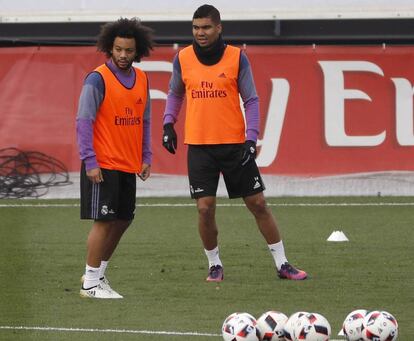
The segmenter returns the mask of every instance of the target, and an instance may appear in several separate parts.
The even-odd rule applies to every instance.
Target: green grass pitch
[[[197,232],[197,213],[193,201],[182,198],[157,198],[139,199],[135,221],[123,238],[110,263],[107,274],[114,289],[124,295],[125,299],[112,301],[80,299],[79,294],[80,278],[84,269],[87,236],[91,222],[80,220],[78,202],[73,200],[0,200],[0,308],[0,340],[189,340],[221,340],[221,324],[226,316],[236,311],[246,311],[257,317],[266,310],[279,310],[289,315],[297,311],[320,312],[330,321],[333,339],[340,339],[337,334],[346,315],[357,308],[388,310],[399,322],[400,341],[414,341],[414,198],[267,198],[282,233],[289,262],[309,272],[311,279],[300,282],[281,280],[276,277],[272,258],[249,212],[239,200],[218,199],[217,220],[219,224],[221,256],[225,269],[225,281],[219,284],[206,283],[207,263]],[[335,230],[342,230],[351,241],[339,243],[327,242],[327,237]]]

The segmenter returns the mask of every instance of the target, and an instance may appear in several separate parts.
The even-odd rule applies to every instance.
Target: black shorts
[[[233,198],[246,197],[261,192],[265,189],[259,170],[256,163],[253,159],[243,166],[241,165],[242,149],[243,144],[224,144],[220,145],[189,145],[188,150],[188,171],[191,197],[195,199],[208,196],[216,196],[220,174],[222,172],[229,198]]]
[[[101,169],[104,181],[98,184],[94,184],[87,178],[84,163],[82,162],[80,178],[81,194],[81,219],[106,220],[132,220],[134,217],[136,198],[136,174],[113,170]]]

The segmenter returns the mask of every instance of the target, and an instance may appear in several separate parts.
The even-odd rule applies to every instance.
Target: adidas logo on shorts
[[[253,178],[255,179],[255,183],[253,187],[253,189],[256,189],[261,187],[261,183],[259,182],[259,178],[257,177]]]

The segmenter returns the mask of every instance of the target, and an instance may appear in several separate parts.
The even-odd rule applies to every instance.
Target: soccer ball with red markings
[[[300,318],[306,314],[308,314],[309,313],[302,311],[298,311],[300,312],[296,312],[289,316],[289,317],[285,325],[284,330],[285,340],[289,341],[293,341],[295,340],[294,329],[295,326],[299,318]]]
[[[342,329],[345,337],[347,341],[362,341],[363,323],[364,319],[368,311],[364,309],[355,310],[348,314],[343,323],[343,327]]]
[[[363,333],[363,341],[393,341],[397,340],[398,336],[398,325],[397,321],[393,315],[385,311],[372,311],[367,314],[364,319],[363,324],[364,328]]]
[[[294,341],[328,341],[330,337],[331,333],[331,327],[327,319],[322,315],[318,313],[308,313],[299,318],[296,323],[294,329]]]
[[[251,315],[247,313],[233,313],[226,318],[223,324],[222,329],[222,336],[225,341],[260,341],[260,336],[259,331],[257,328],[257,322],[255,318]]]
[[[260,333],[260,340],[265,341],[285,341],[284,332],[284,328],[288,318],[286,315],[278,311],[268,311],[261,315],[257,320],[257,327]]]

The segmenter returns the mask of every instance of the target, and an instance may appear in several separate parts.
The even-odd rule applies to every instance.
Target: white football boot
[[[101,283],[100,282],[97,286],[87,289],[80,288],[80,296],[84,298],[90,298],[109,299],[117,299],[122,298],[122,296],[115,292],[104,289],[101,285]]]
[[[105,297],[108,298],[115,298],[119,299],[124,297],[118,293],[110,287],[108,279],[107,279],[105,275],[100,281],[99,285],[100,287],[101,288],[109,292],[110,292],[113,297]],[[87,291],[91,290],[89,288],[88,290],[81,288],[81,293],[80,293],[82,297],[93,297],[91,296],[86,296],[82,295],[82,291]],[[83,275],[80,280],[83,286],[85,274]]]

